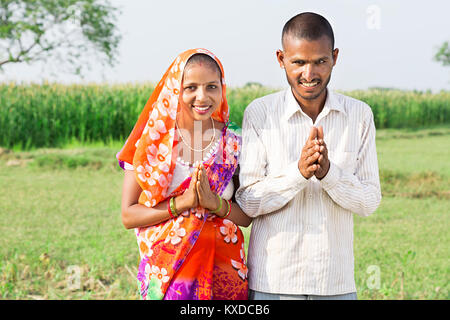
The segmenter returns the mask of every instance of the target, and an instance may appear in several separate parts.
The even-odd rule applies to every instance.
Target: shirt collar
[[[285,103],[285,111],[283,116],[284,120],[288,120],[294,113],[298,112],[305,113],[301,109],[297,101],[294,96],[290,87],[286,90]],[[346,115],[345,109],[343,107],[333,91],[327,88],[327,95],[323,110],[321,111],[328,113],[329,110],[334,110],[342,112]]]

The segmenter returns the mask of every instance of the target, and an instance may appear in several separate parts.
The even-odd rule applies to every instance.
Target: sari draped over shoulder
[[[140,261],[137,278],[142,299],[171,299],[194,300],[225,299],[247,299],[248,286],[244,247],[244,238],[240,229],[230,220],[217,217],[201,207],[196,207],[181,213],[176,217],[153,226],[137,228],[135,230],[140,256]],[[176,115],[179,110],[178,101],[182,74],[187,60],[193,55],[198,53],[210,55],[218,64],[224,76],[222,64],[210,51],[203,49],[191,49],[178,56],[158,84],[140,116],[132,132],[117,157],[122,167],[124,162],[132,163],[137,181],[143,190],[139,198],[139,203],[148,207],[153,207],[160,202],[182,193],[189,185],[191,177],[187,177],[172,193],[167,192],[172,179],[177,157],[177,142],[174,137]],[[227,124],[223,128],[219,146],[213,155],[204,162],[207,175],[212,191],[221,195],[231,180],[238,164],[241,145],[241,138],[230,130]],[[222,104],[212,115],[213,119],[226,123],[228,119],[228,107],[225,92],[225,81],[222,77]]]

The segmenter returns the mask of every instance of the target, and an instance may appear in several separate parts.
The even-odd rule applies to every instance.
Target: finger
[[[198,185],[198,192],[200,198],[201,196],[203,200],[203,196],[206,194],[204,184],[202,184],[199,180]]]
[[[201,172],[200,168],[200,164],[198,162],[196,165],[196,170],[195,168],[198,180],[200,180],[200,172]]]
[[[306,148],[305,155],[306,156],[308,157],[312,155],[316,152],[320,152],[320,146],[318,145],[315,145],[311,146],[311,148],[307,149]]]
[[[310,149],[314,149],[315,147],[319,145],[317,140],[310,140],[312,141],[308,141],[305,145],[302,150],[302,152],[306,152]],[[318,149],[314,150],[317,151],[318,151]]]
[[[326,159],[328,159],[328,150],[326,145],[324,141],[323,145],[321,145],[321,149],[320,153],[323,154]]]
[[[317,129],[317,137],[319,141],[324,139],[323,126],[319,126]]]
[[[204,184],[205,177],[206,177],[204,172],[201,168],[199,171],[199,180],[201,185]]]
[[[193,189],[191,188],[195,187],[196,181],[196,175],[194,173],[196,172],[194,172],[191,177],[190,183],[189,184],[188,189]]]
[[[206,188],[210,188],[210,185],[208,177],[205,169],[203,167],[202,171],[202,175],[204,182],[205,188],[208,187]]]
[[[318,159],[320,155],[321,154],[317,152],[315,153],[306,159],[306,165],[309,166],[315,163]]]
[[[199,168],[200,171],[203,176],[206,176],[206,171],[202,163]]]
[[[201,203],[203,198],[203,194],[201,189],[201,185],[199,181],[196,184],[196,190],[199,201]]]
[[[308,140],[306,141],[311,141],[317,138],[317,128],[313,126],[312,126],[310,130]]]
[[[319,165],[323,164],[323,163],[325,159],[326,158],[322,155],[324,154],[321,154],[318,159],[317,161]]]
[[[309,166],[306,168],[306,170],[309,174],[310,173],[314,173],[317,169],[317,165],[314,164]]]

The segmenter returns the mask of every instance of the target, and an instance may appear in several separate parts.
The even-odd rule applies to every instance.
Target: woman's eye
[[[210,85],[209,88],[211,89],[215,89],[218,87],[215,85]]]

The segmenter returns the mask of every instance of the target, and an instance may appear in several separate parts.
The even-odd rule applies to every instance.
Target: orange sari
[[[184,212],[177,217],[154,226],[135,229],[141,260],[137,277],[140,285],[140,292],[143,299],[198,299],[202,300],[217,299],[247,299],[248,284],[244,250],[244,239],[241,231],[231,220],[221,219],[202,208],[198,207]],[[183,193],[188,186],[191,178],[187,177],[171,194],[167,194],[172,178],[177,156],[177,143],[174,139],[176,114],[180,111],[178,102],[184,67],[188,59],[193,55],[199,53],[209,55],[216,61],[224,75],[222,64],[212,53],[204,49],[193,49],[180,54],[171,65],[158,84],[147,103],[126,143],[117,156],[122,168],[124,162],[132,163],[137,181],[143,190],[139,198],[139,203],[151,207],[175,195]],[[221,142],[215,153],[204,164],[212,191],[221,195],[230,181],[237,167],[241,143],[240,137],[231,132],[226,124],[222,131]],[[213,119],[223,122],[228,122],[228,106],[225,93],[226,89],[224,78],[222,78],[222,104],[212,115]]]

